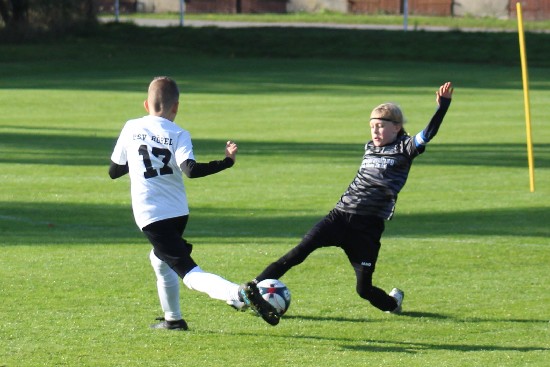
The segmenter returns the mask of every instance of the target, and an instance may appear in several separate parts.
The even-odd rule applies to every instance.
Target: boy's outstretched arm
[[[217,173],[233,166],[235,162],[238,149],[237,144],[231,141],[226,142],[225,155],[225,159],[212,161],[208,163],[199,163],[191,159],[184,161],[180,166],[180,167],[185,175],[190,178],[197,178],[206,176]]]
[[[438,109],[432,117],[426,128],[415,136],[415,143],[418,148],[423,147],[436,135],[446,113],[450,105],[453,92],[454,89],[451,82],[447,82],[442,85],[439,88],[436,92],[436,101],[438,105]]]

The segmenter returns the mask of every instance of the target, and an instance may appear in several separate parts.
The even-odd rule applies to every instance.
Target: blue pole
[[[119,0],[115,0],[115,20],[118,24],[119,20]]]
[[[404,0],[403,7],[403,16],[404,18],[403,23],[404,31],[406,32],[408,28],[408,0]]]
[[[183,27],[184,25],[184,20],[185,4],[185,0],[180,0],[180,26]]]

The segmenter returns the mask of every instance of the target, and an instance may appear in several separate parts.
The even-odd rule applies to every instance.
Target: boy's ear
[[[145,110],[149,113],[148,99],[147,101],[147,98],[144,102],[144,106]]]

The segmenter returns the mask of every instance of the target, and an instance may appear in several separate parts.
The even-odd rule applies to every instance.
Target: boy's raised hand
[[[236,154],[238,150],[238,147],[236,143],[232,141],[227,141],[225,151],[225,156],[231,158],[235,163],[236,159]]]
[[[450,99],[452,98],[453,91],[454,89],[452,85],[452,82],[447,82],[442,85],[436,93],[436,101],[439,106],[440,102],[440,97],[442,97]]]

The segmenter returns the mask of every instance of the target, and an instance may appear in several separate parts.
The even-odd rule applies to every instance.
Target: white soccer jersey
[[[194,159],[190,134],[173,122],[158,116],[144,116],[144,117],[127,121],[121,132],[111,157],[112,161],[120,166],[128,163],[131,188],[132,205],[135,221],[140,229],[151,223],[161,220],[189,214],[188,204],[184,186],[180,164],[188,159]]]

